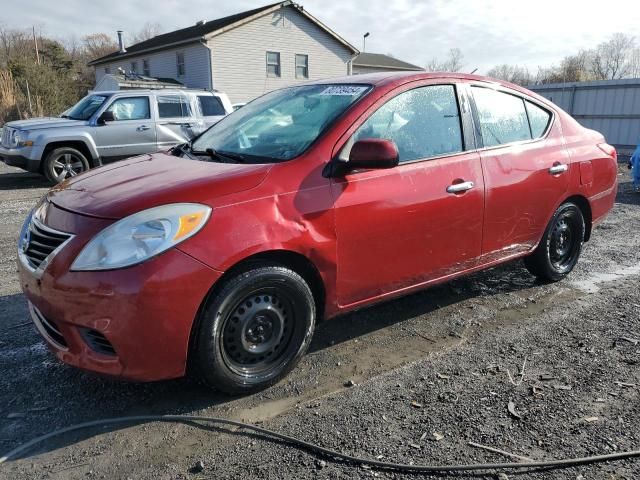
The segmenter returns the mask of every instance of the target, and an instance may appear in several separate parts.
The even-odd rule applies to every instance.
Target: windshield
[[[193,152],[204,152],[208,150],[256,161],[282,161],[292,159],[305,151],[336,118],[357,101],[371,88],[367,85],[310,85],[291,87],[269,93],[242,107],[213,126],[193,142],[192,148]]]
[[[107,98],[107,96],[101,95],[89,95],[81,100],[69,110],[62,115],[64,118],[68,118],[76,120],[88,120],[97,111]]]

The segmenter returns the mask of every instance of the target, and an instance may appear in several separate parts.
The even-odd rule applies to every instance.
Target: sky
[[[616,32],[636,33],[640,43],[640,2],[636,0],[470,0],[298,0],[305,9],[362,51],[363,33],[370,32],[365,51],[391,55],[422,67],[435,57],[444,58],[449,49],[457,47],[464,53],[465,72],[478,68],[478,73],[484,73],[494,65],[505,63],[526,65],[534,74],[538,66],[548,66],[583,48],[592,48]],[[115,36],[118,28],[133,34],[147,22],[158,23],[167,31],[192,25],[199,20],[210,20],[275,2],[270,0],[108,0],[3,0],[0,6],[0,25],[6,28],[35,28],[46,35],[62,39],[72,36],[79,38],[89,33],[102,32]]]

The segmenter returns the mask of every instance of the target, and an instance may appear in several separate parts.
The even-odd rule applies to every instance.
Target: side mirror
[[[104,111],[100,116],[97,121],[98,124],[103,125],[107,122],[115,121],[115,117],[112,111]]]
[[[354,143],[350,152],[348,165],[350,170],[359,169],[386,169],[396,167],[399,163],[399,153],[396,145],[393,141],[384,139],[364,139]]]
[[[326,164],[322,174],[326,178],[341,177],[353,170],[360,169],[386,169],[393,168],[399,164],[399,153],[396,145],[392,140],[370,138],[356,141],[350,150],[349,161],[334,160]]]

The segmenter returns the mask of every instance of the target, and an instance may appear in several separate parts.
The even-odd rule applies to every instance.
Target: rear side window
[[[356,132],[347,146],[348,151],[355,141],[370,138],[380,138],[394,141],[398,148],[401,163],[421,159],[460,152],[463,148],[461,122],[454,85],[432,85],[418,88],[401,93],[383,105],[365,121]],[[348,157],[348,152],[342,151],[340,157]]]
[[[223,106],[221,102],[218,97],[212,96],[198,96],[198,100],[201,112],[203,116],[218,116],[225,115],[225,111]]]
[[[169,118],[190,117],[192,116],[192,112],[188,97],[176,95],[157,96],[159,118]]]
[[[546,131],[551,119],[551,114],[547,111],[528,101],[525,101],[527,113],[529,118],[532,136],[535,139],[542,137]]]
[[[481,133],[484,146],[489,147],[532,139],[523,98],[483,87],[472,87],[473,94],[478,111]]]
[[[147,97],[133,97],[129,98],[120,98],[116,100],[106,110],[112,112],[116,121],[149,119],[150,117],[149,101]]]

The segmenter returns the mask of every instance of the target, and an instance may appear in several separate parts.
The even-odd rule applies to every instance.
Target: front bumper
[[[137,381],[151,381],[181,377],[185,374],[192,326],[201,305],[209,290],[221,274],[177,249],[170,250],[144,263],[126,269],[97,272],[70,272],[69,267],[79,251],[94,234],[68,230],[74,237],[50,262],[39,278],[22,261],[17,262],[22,289],[28,300],[36,327],[57,357],[63,362],[90,371]],[[105,222],[57,210],[57,215],[50,215],[59,225],[46,224],[61,231],[60,224],[70,226],[84,224],[89,226],[85,230],[100,230]],[[85,218],[83,222],[76,222],[78,217]]]
[[[30,172],[39,172],[40,168],[41,158],[42,153],[40,148],[35,146],[31,147],[24,147],[12,149],[0,146],[0,160],[10,166],[14,166]]]

